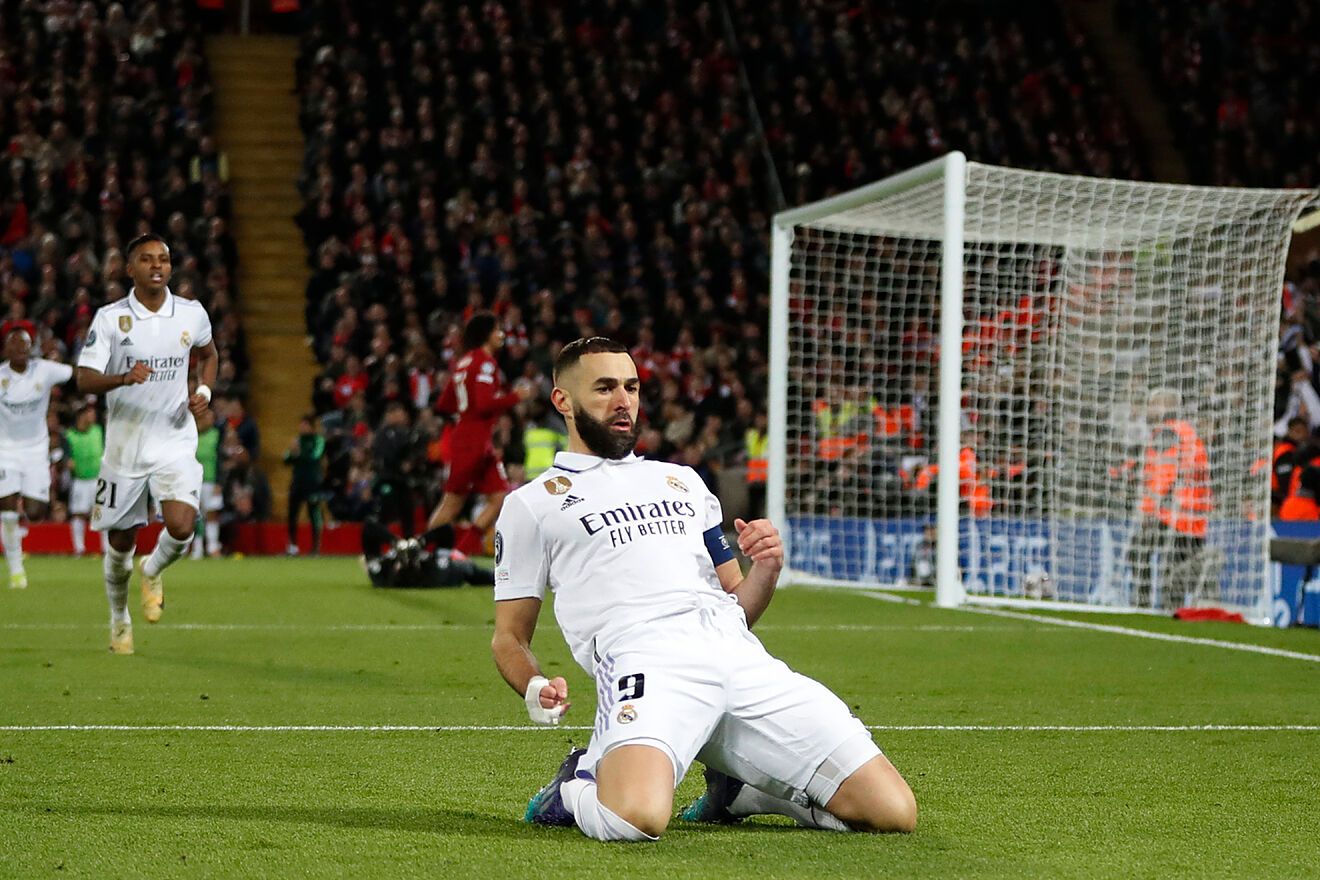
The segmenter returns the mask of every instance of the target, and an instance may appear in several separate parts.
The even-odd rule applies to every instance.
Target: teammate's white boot
[[[140,557],[138,561],[142,599],[142,606],[145,619],[150,623],[154,623],[160,620],[164,605],[163,592],[163,576],[149,577],[145,572],[145,564],[147,557]]]
[[[134,647],[131,622],[112,623],[109,649],[112,654],[121,655],[130,655],[134,653]]]

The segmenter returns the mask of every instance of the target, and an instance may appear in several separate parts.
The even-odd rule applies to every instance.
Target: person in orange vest
[[[959,492],[960,504],[963,510],[978,518],[989,515],[993,505],[989,486],[982,480],[977,453],[979,434],[973,430],[963,432],[964,445],[959,453]],[[939,467],[936,462],[920,468],[912,487],[918,492],[933,496],[938,480]]]
[[[1313,438],[1303,430],[1298,430],[1298,436],[1306,434],[1298,445],[1286,454],[1277,456],[1275,472],[1282,487],[1282,497],[1277,514],[1279,519],[1290,521],[1320,521],[1320,444],[1320,440]],[[1289,422],[1289,437],[1292,437],[1292,422]]]
[[[768,416],[763,412],[757,412],[753,418],[753,422],[744,433],[744,439],[746,459],[746,479],[748,495],[748,515],[755,518],[764,516],[768,475]]]
[[[1210,482],[1208,454],[1194,426],[1179,416],[1182,406],[1180,394],[1172,389],[1157,389],[1150,395],[1147,407],[1147,423],[1153,426],[1150,439],[1144,451],[1141,472],[1141,493],[1138,508],[1140,522],[1130,543],[1127,559],[1135,604],[1150,607],[1153,576],[1153,555],[1159,552],[1166,607],[1178,607],[1187,598],[1186,594],[1192,586],[1182,574],[1192,569],[1204,552],[1210,516],[1214,511],[1214,500]]]
[[[868,399],[865,390],[861,388],[845,389],[841,381],[835,380],[830,383],[826,397],[813,402],[812,411],[815,424],[816,451],[817,459],[824,462],[836,462],[846,457],[850,457],[866,450],[871,432],[870,417],[876,404],[873,398]]]
[[[1296,491],[1295,476],[1300,475],[1299,467],[1305,464],[1303,449],[1307,446],[1310,439],[1309,425],[1306,419],[1299,416],[1289,420],[1286,434],[1275,442],[1272,458],[1271,477],[1271,498],[1276,516],[1281,514],[1282,506]]]
[[[1320,521],[1320,455],[1310,457],[1307,462],[1299,464],[1294,468],[1290,491],[1280,507],[1278,519],[1288,521]]]

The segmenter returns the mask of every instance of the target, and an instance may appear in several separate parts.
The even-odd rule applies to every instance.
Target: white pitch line
[[[222,623],[177,623],[161,628],[188,631],[220,631],[343,632],[491,630],[490,624],[262,624]],[[939,624],[919,625],[816,624],[768,624],[757,627],[757,632],[785,631],[931,632],[1022,632],[1025,628],[1017,627]],[[12,623],[0,623],[0,630],[15,630],[26,631],[104,629],[103,623]]]
[[[1060,618],[1042,616],[996,609],[963,606],[958,609],[963,612],[1062,627],[1081,629],[1153,640],[1210,647],[1305,661],[1320,664],[1320,654],[1313,654],[1244,643],[1173,634]]]
[[[469,725],[157,725],[89,724],[85,725],[0,725],[0,732],[223,732],[250,733],[317,732],[412,732],[431,733],[474,732],[518,732],[541,733],[560,731],[583,732],[593,728],[585,726]],[[1217,724],[1186,725],[941,725],[867,725],[868,730],[896,732],[1063,732],[1067,733],[1108,732],[1134,733],[1151,732],[1320,732],[1320,725],[1285,724],[1271,725],[1239,725]]]

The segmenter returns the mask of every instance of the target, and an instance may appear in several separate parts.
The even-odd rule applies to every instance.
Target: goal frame
[[[961,521],[958,466],[961,442],[961,402],[963,379],[964,290],[966,241],[966,198],[970,166],[965,154],[955,151],[900,173],[850,191],[773,215],[771,234],[770,292],[769,467],[766,498],[768,516],[779,526],[789,552],[785,581],[804,583],[825,583],[873,589],[894,588],[893,584],[828,580],[792,569],[793,530],[786,510],[789,400],[790,284],[792,252],[795,228],[942,180],[942,233],[939,273],[940,302],[936,463],[938,467],[936,507],[935,601],[940,607],[956,607],[966,602],[1114,613],[1164,613],[1142,608],[1114,607],[969,594],[962,582],[959,565]],[[1150,184],[1156,186],[1193,190],[1215,189],[1174,184]],[[1307,208],[1299,204],[1298,215]]]

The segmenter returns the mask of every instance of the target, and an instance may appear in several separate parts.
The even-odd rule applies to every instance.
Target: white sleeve
[[[212,341],[212,326],[208,315],[204,308],[199,308],[200,315],[197,331],[194,335],[194,340],[193,347],[204,347]]]
[[[77,367],[88,368],[104,373],[110,359],[112,342],[109,323],[103,310],[98,310],[94,318],[78,358]]]
[[[525,503],[515,495],[510,495],[505,502],[496,525],[494,595],[496,601],[526,598],[543,598],[548,580],[548,559],[540,525]]]
[[[63,363],[47,360],[43,360],[44,368],[49,379],[49,385],[55,385],[64,384],[72,378],[74,372],[72,367]]]
[[[1307,410],[1310,430],[1314,432],[1320,425],[1320,398],[1311,382],[1307,381],[1300,384],[1298,390],[1302,401],[1305,405]]]
[[[702,519],[702,529],[704,533],[713,528],[723,528],[723,515],[721,502],[709,488],[694,469],[689,468],[688,472],[691,476],[696,486],[700,487],[700,491],[704,496],[702,501],[703,509],[701,513]]]

